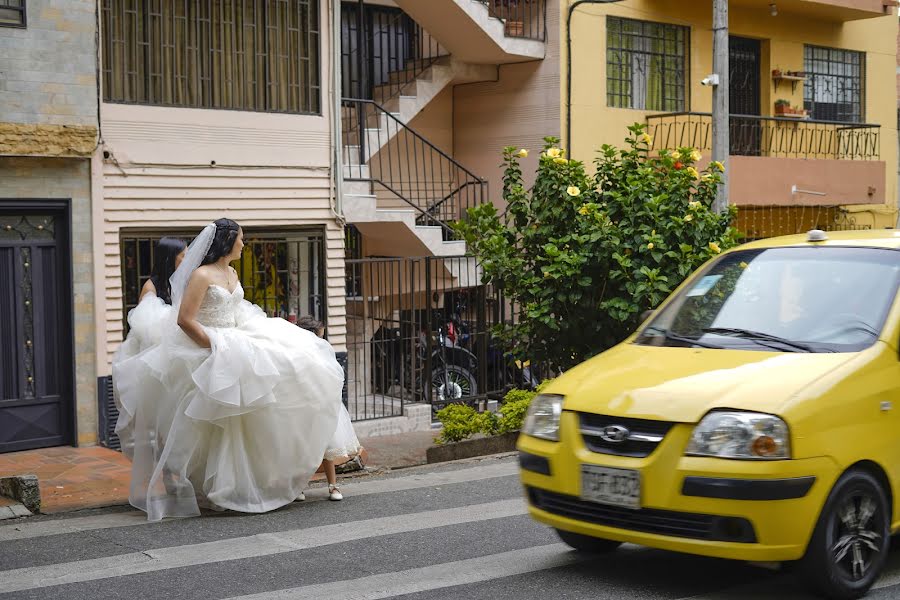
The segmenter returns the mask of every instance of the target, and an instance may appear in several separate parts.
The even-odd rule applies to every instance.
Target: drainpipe
[[[334,211],[343,220],[343,146],[341,126],[342,75],[341,70],[342,64],[341,41],[341,0],[333,0],[332,7],[332,24],[331,41],[332,55],[331,59],[332,65],[332,134],[334,141],[333,171],[334,175],[335,195]]]
[[[573,158],[571,111],[572,79],[571,24],[575,9],[582,4],[607,4],[619,2],[623,0],[577,0],[568,7],[566,23],[566,101],[566,137],[565,141],[569,154],[569,158]]]

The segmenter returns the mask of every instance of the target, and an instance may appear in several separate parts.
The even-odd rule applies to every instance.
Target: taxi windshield
[[[900,252],[888,249],[825,246],[821,247],[788,247],[740,251],[723,255],[680,292],[640,333],[635,343],[644,345],[704,347],[796,352],[840,352],[859,351],[873,344],[878,338],[897,291],[900,274]]]

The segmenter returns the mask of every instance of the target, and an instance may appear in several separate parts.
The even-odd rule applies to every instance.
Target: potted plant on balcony
[[[775,115],[782,115],[791,114],[792,110],[789,101],[785,99],[777,99],[775,102]]]

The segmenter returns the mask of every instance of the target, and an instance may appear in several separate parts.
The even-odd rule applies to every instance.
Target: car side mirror
[[[640,316],[640,322],[643,323],[647,321],[654,313],[655,311],[651,309],[643,312]]]

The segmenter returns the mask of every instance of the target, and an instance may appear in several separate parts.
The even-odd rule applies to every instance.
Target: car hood
[[[616,416],[696,423],[710,410],[716,408],[742,409],[780,415],[802,397],[819,396],[845,376],[849,363],[861,355],[850,353],[782,353],[721,349],[697,349],[677,347],[655,347],[624,343],[572,369],[555,380],[545,392],[566,395],[564,409]]]

